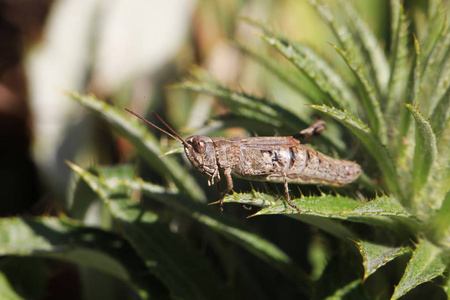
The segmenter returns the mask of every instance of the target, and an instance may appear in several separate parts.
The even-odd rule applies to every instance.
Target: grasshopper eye
[[[194,139],[192,145],[195,151],[200,154],[204,153],[206,149],[206,144],[203,140],[199,139]]]

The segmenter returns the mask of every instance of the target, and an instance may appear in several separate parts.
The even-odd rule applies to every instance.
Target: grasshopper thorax
[[[217,173],[217,169],[218,167],[215,153],[215,149],[213,140],[209,137],[205,136],[200,136],[197,135],[189,137],[185,140],[186,143],[184,148],[186,155],[193,166],[200,172],[205,175],[212,176]]]

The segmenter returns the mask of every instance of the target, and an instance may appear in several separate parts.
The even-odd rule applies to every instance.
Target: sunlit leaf
[[[405,88],[405,80],[407,76],[408,62],[408,30],[409,24],[404,13],[404,8],[399,0],[390,0],[391,12],[391,28],[392,40],[390,52],[390,68],[391,72],[388,84],[387,115],[390,116],[395,116],[395,112],[399,109],[401,102],[405,100],[402,99],[403,92]]]
[[[387,134],[385,120],[381,110],[380,104],[375,95],[374,89],[367,80],[360,66],[355,65],[355,64],[349,56],[343,50],[338,47],[334,46],[334,47],[348,65],[357,81],[357,85],[361,95],[366,113],[368,117],[370,126],[374,135],[378,137],[380,141],[385,145],[387,141]]]
[[[414,41],[415,49],[408,81],[408,89],[404,103],[410,104],[414,103],[419,100],[419,92],[421,76],[421,70],[420,59],[421,59],[419,42],[415,38]],[[404,159],[405,150],[406,150],[404,139],[408,137],[408,133],[410,128],[411,114],[406,110],[402,109],[400,112],[400,120],[396,143],[396,152],[397,158]],[[394,121],[398,118],[393,118],[393,122]],[[394,124],[394,122],[390,123]]]
[[[324,94],[325,98],[320,100],[322,104],[324,102],[336,106],[345,108],[357,112],[359,107],[358,102],[354,94],[339,75],[330,67],[329,67],[327,62],[314,53],[311,49],[303,45],[297,44],[288,44],[271,36],[262,36],[263,40],[273,47],[290,61],[306,76],[315,84],[317,89],[318,89]]]
[[[433,230],[433,238],[438,241],[444,244],[450,245],[450,191],[448,191],[441,205],[441,206],[430,220]]]
[[[357,289],[361,287],[362,281],[361,279],[356,279],[348,284],[341,288],[336,290],[334,294],[326,298],[326,299],[330,300],[337,299],[342,299],[346,297],[347,296],[353,296],[352,293],[354,293],[355,289]],[[363,294],[359,294],[357,299],[369,299],[367,295]],[[362,292],[364,293],[363,289]]]
[[[8,300],[16,300],[25,299],[18,294],[11,285],[4,273],[0,272],[0,295],[1,293],[3,299]]]
[[[285,108],[277,104],[269,102],[267,99],[255,97],[242,92],[238,92],[224,87],[217,83],[211,78],[204,73],[198,71],[191,74],[194,77],[172,87],[176,88],[185,89],[208,94],[220,97],[223,102],[236,114],[243,117],[248,120],[253,120],[270,126],[285,135],[291,135],[297,133],[301,129],[309,127],[307,121]],[[325,135],[322,138],[338,152],[342,154],[345,150],[345,145],[338,139]]]
[[[87,267],[95,269],[125,282],[141,295],[145,295],[145,288],[141,279],[136,275],[144,270],[143,266],[136,256],[132,256],[129,252],[129,247],[124,240],[117,236],[97,229],[86,227],[79,223],[66,219],[48,217],[27,219],[17,218],[0,219],[1,244],[0,255],[33,256],[63,260]],[[128,260],[124,261],[120,260],[122,255],[129,255]]]
[[[171,177],[180,190],[185,192],[198,201],[205,201],[205,196],[201,189],[191,175],[186,172],[182,166],[174,159],[170,157],[159,157],[161,153],[159,142],[148,131],[144,124],[139,123],[134,117],[125,115],[125,111],[119,110],[97,99],[96,97],[74,93],[68,93],[68,95],[81,104],[93,111],[133,144],[141,156],[158,172],[163,175],[167,175]]]
[[[406,253],[410,251],[410,247],[392,247],[373,243],[366,241],[358,241],[357,245],[362,256],[363,256],[364,274],[364,280],[372,274],[379,268],[391,261],[397,257]]]
[[[377,39],[374,33],[361,17],[361,14],[357,13],[348,1],[339,1],[340,5],[344,6],[343,10],[348,16],[344,19],[352,24],[351,28],[353,35],[361,42],[361,53],[367,58],[365,59],[369,64],[368,72],[373,77],[372,81],[373,81],[377,92],[377,96],[379,99],[384,98],[384,94],[386,93],[390,71],[388,61],[379,41]]]
[[[263,207],[269,207],[273,205],[281,205],[283,211],[287,212],[289,210],[283,200],[273,195],[253,191],[250,193],[234,193],[225,197],[224,199],[224,203],[237,203],[245,205],[249,205]],[[341,224],[335,222],[335,221],[324,218],[318,218],[306,214],[298,215],[296,210],[293,214],[285,214],[288,216],[317,227],[341,239],[356,238],[355,233]]]
[[[296,263],[280,249],[275,245],[262,237],[247,231],[218,212],[216,208],[197,203],[190,201],[176,191],[165,188],[160,186],[145,182],[140,179],[130,180],[119,180],[112,179],[105,180],[105,184],[113,189],[122,186],[135,190],[140,190],[153,199],[184,214],[224,236],[224,237],[246,249],[270,265],[277,269],[301,288],[304,293],[311,289],[308,285],[309,280],[306,275]]]
[[[421,89],[423,96],[427,101],[423,108],[425,114],[429,114],[433,110],[448,88],[449,76],[448,70],[446,67],[450,57],[450,27],[446,26],[446,28],[442,31],[431,52],[423,71],[423,79],[421,85]]]
[[[410,260],[403,276],[399,283],[395,288],[394,292],[391,299],[398,299],[412,289],[421,284],[431,280],[436,277],[442,275],[446,267],[440,256],[441,250],[430,242],[425,240],[420,240],[415,250],[413,251],[411,260]]]
[[[425,185],[427,184],[431,168],[436,158],[437,151],[436,146],[436,139],[432,129],[430,123],[423,118],[418,109],[408,104],[405,104],[413,116],[416,122],[415,147],[414,157],[413,180],[411,188],[412,192],[410,198],[417,197]]]
[[[274,58],[263,54],[260,50],[252,49],[244,44],[239,44],[240,49],[251,57],[253,58],[270,71],[275,75],[277,79],[281,80],[294,89],[303,95],[307,98],[316,103],[321,103],[323,100],[323,94],[316,86],[311,80],[310,78],[302,73],[297,71],[293,68],[287,66],[274,59]]]
[[[291,202],[301,211],[300,215],[306,215],[331,218],[382,226],[400,231],[405,230],[400,223],[408,224],[412,230],[417,229],[418,223],[412,219],[410,214],[394,199],[389,197],[380,197],[364,203],[342,196],[332,196],[325,195],[321,196],[309,196],[291,200]],[[271,214],[298,214],[298,212],[283,201],[279,201],[274,204],[265,208],[254,214],[255,216]]]
[[[447,27],[447,23],[445,20],[445,14],[442,13],[443,8],[443,4],[441,1],[437,1],[435,9],[431,3],[430,8],[429,14],[430,14],[428,26],[427,30],[427,34],[423,43],[423,55],[421,63],[422,67],[421,70],[424,71],[428,68],[428,64],[440,41],[441,41]]]
[[[358,101],[354,93],[337,72],[330,67],[329,63],[311,49],[305,45],[300,44],[277,32],[268,28],[265,24],[249,19],[244,19],[250,24],[254,25],[263,30],[264,34],[262,39],[278,51],[291,62],[299,70],[302,77],[306,79],[306,83],[312,85],[312,91],[318,90],[321,94],[319,98],[310,95],[310,102],[317,104],[321,104],[325,102],[329,102],[335,106],[347,108],[357,112],[359,108]],[[304,84],[298,87],[303,90]],[[308,91],[304,94],[309,94],[312,92]]]
[[[446,125],[448,122],[450,115],[450,84],[444,94],[437,103],[437,104],[431,116],[431,121],[430,121],[434,132],[437,137],[439,138]]]
[[[300,126],[308,127],[307,123],[291,112],[284,108],[276,104],[270,102],[265,99],[252,96],[242,92],[233,91],[218,84],[211,78],[205,74],[199,71],[192,73],[192,79],[186,80],[179,84],[172,86],[175,88],[185,89],[208,94],[215,96],[220,97],[224,103],[228,105],[231,110],[237,114],[263,123],[272,124],[273,127],[296,132]]]
[[[112,215],[118,224],[122,233],[143,260],[149,271],[159,278],[168,288],[171,294],[175,297],[190,299],[219,299],[226,298],[225,289],[207,260],[194,251],[184,240],[170,231],[167,226],[161,223],[158,216],[152,212],[143,210],[141,206],[129,199],[127,193],[124,193],[124,186],[117,185],[117,189],[111,189],[99,178],[75,165],[69,164],[72,168],[106,203]]]

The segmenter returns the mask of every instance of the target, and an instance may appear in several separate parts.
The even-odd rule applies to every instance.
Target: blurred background
[[[156,110],[184,136],[203,125],[209,119],[225,112],[218,100],[209,96],[195,94],[167,88],[182,80],[194,66],[202,68],[223,84],[288,105],[290,100],[301,96],[285,87],[280,88],[281,83],[236,46],[236,41],[257,49],[261,43],[255,30],[240,20],[242,16],[258,20],[294,39],[309,45],[334,64],[343,64],[329,43],[333,43],[330,33],[307,1],[299,0],[115,0],[111,1],[95,0],[0,0],[0,215],[7,216],[22,214],[49,215],[65,213],[71,206],[70,192],[74,183],[72,172],[66,164],[66,159],[82,166],[97,165],[111,165],[128,162],[133,155],[133,148],[105,125],[68,97],[63,91],[92,93],[121,109],[127,107],[144,115],[151,110]],[[389,50],[389,0],[355,1],[354,6]],[[413,21],[411,25],[420,39],[421,23],[427,16],[428,0],[407,0],[404,4]],[[304,107],[292,107],[292,110],[310,112]],[[225,134],[239,135],[243,132],[236,129]],[[95,223],[95,212],[85,221]]]

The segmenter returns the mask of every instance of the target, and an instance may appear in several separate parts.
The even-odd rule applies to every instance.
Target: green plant
[[[234,192],[225,198],[225,203],[236,203],[261,207],[247,222],[233,220],[227,210],[223,215],[205,204],[214,196],[206,195],[193,170],[186,170],[177,158],[172,156],[158,157],[163,151],[159,142],[145,127],[119,109],[108,105],[93,96],[69,94],[74,100],[92,111],[133,144],[139,154],[168,185],[156,185],[138,178],[132,165],[84,168],[68,163],[81,179],[75,188],[74,201],[81,212],[94,200],[100,198],[114,224],[97,230],[67,217],[27,219],[12,218],[0,220],[3,255],[35,256],[66,260],[101,271],[125,283],[143,298],[169,295],[174,298],[205,299],[264,297],[294,298],[300,295],[306,298],[396,298],[421,292],[443,298],[450,293],[449,269],[450,239],[450,131],[448,126],[450,97],[449,75],[450,30],[439,14],[440,7],[431,5],[427,33],[420,42],[409,34],[407,18],[399,1],[391,0],[391,45],[388,58],[374,35],[357,13],[345,1],[339,1],[343,18],[339,23],[327,8],[311,0],[312,4],[334,34],[338,44],[332,46],[346,65],[331,64],[307,46],[294,41],[255,21],[243,20],[262,30],[261,39],[290,63],[284,64],[262,51],[240,43],[240,49],[268,68],[277,77],[310,101],[309,107],[328,120],[333,133],[325,132],[315,146],[331,155],[354,160],[362,165],[364,172],[356,183],[341,189],[301,187],[292,202],[303,212],[300,216],[273,193],[256,191]],[[312,115],[299,115],[280,102],[276,103],[222,86],[200,70],[194,70],[190,78],[173,87],[217,96],[230,111],[216,127],[208,126],[202,130],[211,133],[223,128],[241,126],[257,134],[291,134],[309,125]],[[289,231],[286,240],[291,243],[308,239],[309,267],[264,235],[273,230],[272,240],[289,226],[300,226],[298,221],[318,227],[324,233]],[[164,208],[145,203],[152,208],[147,209],[132,200],[132,191],[139,191],[153,201],[159,202]],[[283,215],[281,219],[272,218],[255,233],[247,227],[265,215]],[[438,285],[417,286],[437,278]],[[180,224],[188,224],[189,230],[180,229]],[[361,254],[364,273],[360,268],[361,262],[356,250]],[[202,244],[205,256],[198,254]],[[15,238],[7,232],[19,232]],[[261,284],[270,280],[273,286]],[[284,224],[278,228],[271,224]],[[223,281],[220,272],[228,279]],[[274,278],[273,273],[283,275]]]

